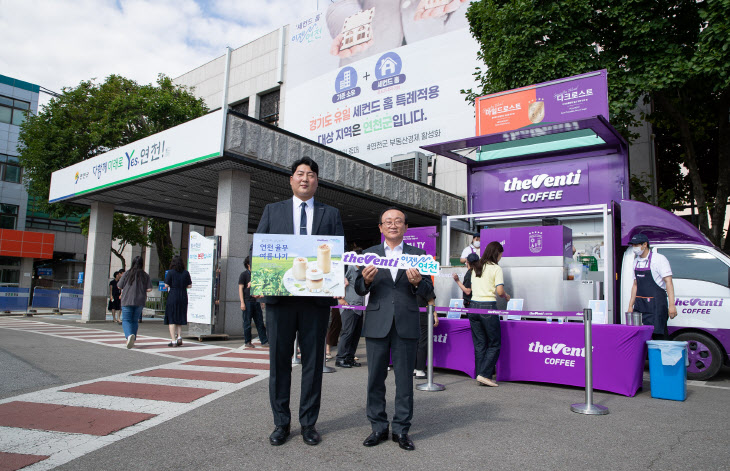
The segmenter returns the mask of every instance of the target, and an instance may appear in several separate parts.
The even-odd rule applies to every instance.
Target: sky
[[[226,45],[235,49],[286,24],[291,23],[322,6],[331,0],[0,0],[0,74],[36,84],[56,92],[61,92],[63,87],[75,87],[80,81],[95,78],[99,83],[110,74],[118,74],[145,84],[154,82],[160,72],[175,78],[224,54]],[[42,92],[40,99],[41,106],[51,98]]]

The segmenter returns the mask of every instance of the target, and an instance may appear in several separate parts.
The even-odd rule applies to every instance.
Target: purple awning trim
[[[685,243],[689,242],[709,246],[713,245],[706,236],[690,223],[666,210],[652,205],[632,200],[622,200],[620,204],[621,210],[621,245],[626,246],[635,233],[644,233],[649,239],[651,244],[660,243]]]

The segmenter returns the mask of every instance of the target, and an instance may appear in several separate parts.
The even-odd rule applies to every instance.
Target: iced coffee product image
[[[310,292],[319,292],[322,290],[324,282],[324,275],[320,269],[316,268],[312,268],[307,270],[306,275],[306,285]]]
[[[304,257],[298,257],[293,260],[292,275],[296,281],[304,281],[307,277],[306,270],[307,272],[307,264],[308,260]]]
[[[329,274],[331,270],[331,247],[327,244],[322,244],[318,246],[317,253],[317,263],[319,268],[323,274]]]
[[[528,112],[528,119],[533,123],[539,123],[543,121],[545,115],[544,102],[542,101],[535,101],[529,105]]]

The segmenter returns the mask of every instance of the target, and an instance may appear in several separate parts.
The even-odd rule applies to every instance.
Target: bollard
[[[430,303],[427,307],[428,321],[428,333],[427,356],[427,383],[420,384],[415,387],[419,390],[426,391],[443,391],[446,386],[433,382],[433,327],[434,305]]]
[[[609,413],[608,407],[593,404],[592,364],[592,309],[584,309],[585,345],[585,403],[572,404],[570,409],[574,412],[590,415],[605,415]]]
[[[327,361],[326,356],[326,343],[325,346],[325,353],[323,356],[323,373],[332,373],[338,371],[333,367],[331,367],[327,366],[326,361]]]
[[[292,359],[292,364],[297,365],[297,364],[301,364],[301,360],[297,358],[298,342],[298,333],[295,337],[294,347],[294,351]]]

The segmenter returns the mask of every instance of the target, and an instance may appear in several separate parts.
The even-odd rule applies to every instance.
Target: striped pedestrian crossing
[[[89,381],[55,387],[0,400],[0,470],[46,470],[61,465],[109,444],[148,429],[217,399],[268,378],[268,349],[262,348],[240,351],[224,347],[212,347],[196,342],[185,341],[182,347],[168,348],[168,339],[141,336],[132,350],[143,354],[163,355],[170,358],[171,364],[127,372]],[[34,320],[0,319],[0,329],[17,330],[96,344],[109,348],[126,348],[126,343],[119,333],[84,327],[55,326]]]

